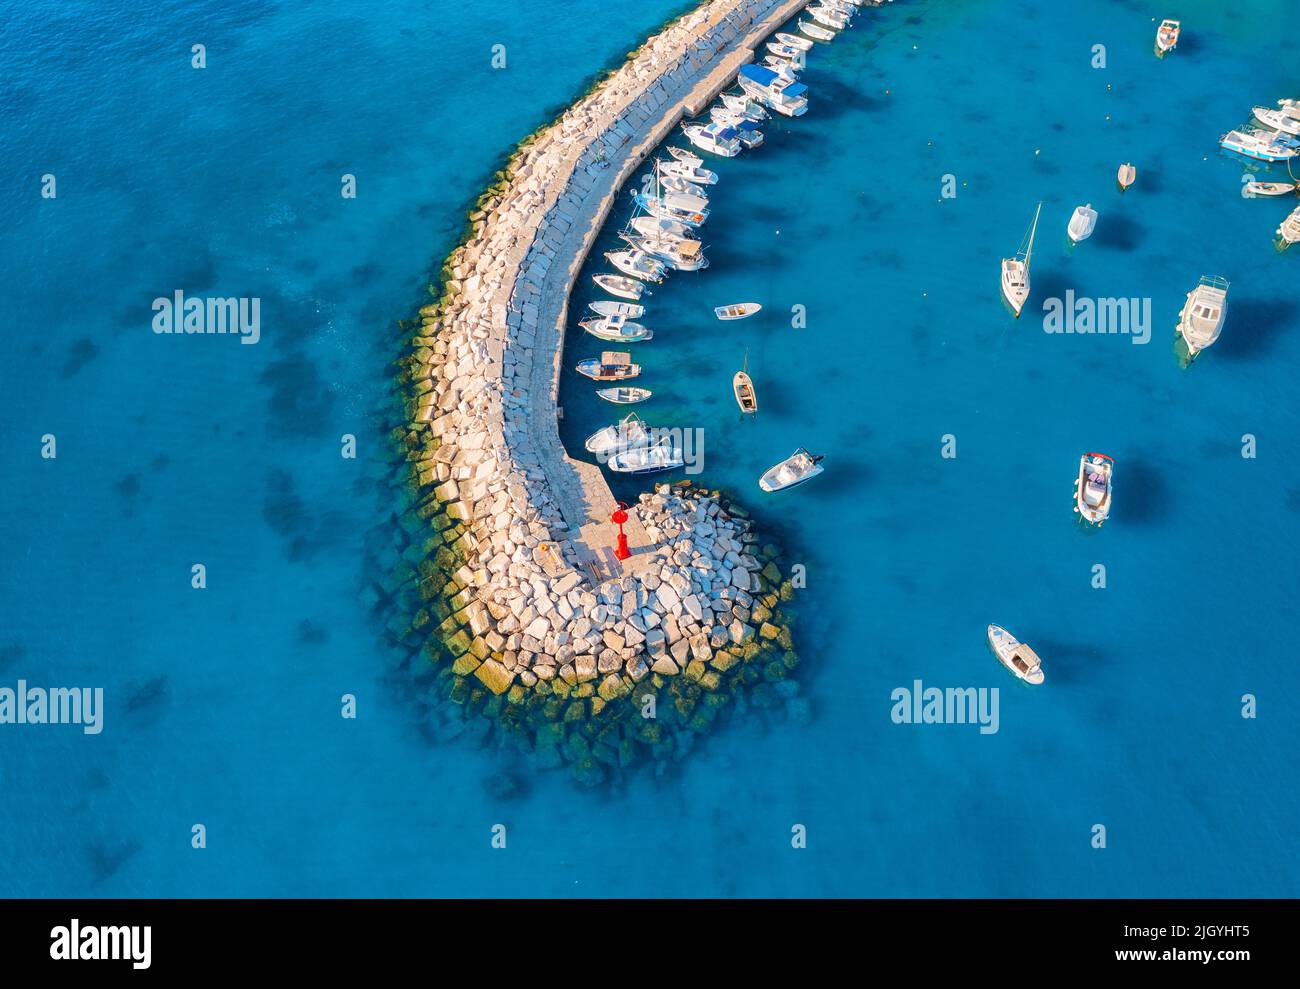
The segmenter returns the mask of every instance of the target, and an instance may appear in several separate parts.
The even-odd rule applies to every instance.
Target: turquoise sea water
[[[392,541],[394,469],[384,448],[396,318],[410,314],[498,157],[685,4],[619,0],[503,4],[475,14],[441,0],[363,10],[347,4],[165,4],[143,19],[132,5],[29,5],[11,18],[0,44],[4,331],[0,339],[0,447],[6,509],[0,516],[0,684],[103,685],[106,730],[0,727],[0,895],[764,895],[1011,896],[1296,895],[1300,876],[1289,848],[1297,826],[1295,546],[1300,508],[1291,377],[1300,349],[1300,257],[1276,254],[1271,234],[1292,203],[1239,197],[1243,163],[1218,153],[1216,139],[1258,104],[1300,93],[1300,71],[1273,30],[1282,2],[1180,3],[1186,36],[1174,57],[1153,59],[1151,13],[1115,2],[902,2],[871,12],[810,60],[811,112],[768,127],[766,146],[717,168],[706,273],[674,275],[649,301],[656,340],[636,349],[656,397],[641,410],[652,423],[705,429],[705,483],[734,492],[808,575],[797,628],[811,725],[733,723],[700,745],[679,774],[592,793],[547,773],[510,798],[494,797],[483,781],[514,764],[465,740],[433,741],[361,598]],[[262,343],[153,335],[149,301],[175,291],[262,297]],[[1043,334],[1038,306],[1072,288],[1080,295],[1151,297],[1153,341]],[[890,691],[919,679],[929,686],[1000,686],[1000,731],[892,724]],[[1233,281],[1224,337],[1188,371],[1178,365],[1171,331],[1184,295],[1204,273]],[[1102,531],[1080,531],[1069,508],[1070,484],[1085,449],[1116,456],[1115,516]],[[1013,322],[998,302],[998,259],[1016,250],[1039,199],[1044,201],[1029,310]],[[987,622],[1006,624],[1044,656],[1046,687],[1020,690],[985,651]],[[827,455],[825,476],[784,496],[762,497],[756,476],[801,443]],[[562,435],[571,448],[612,413],[566,373]],[[739,423],[728,383],[747,351],[763,407],[757,422]],[[1088,200],[1101,212],[1095,236],[1071,251],[1063,233],[1072,207]],[[757,319],[718,324],[710,308],[745,298],[768,307]],[[1123,160],[1138,164],[1138,184],[1121,198],[1113,174]],[[600,344],[571,334],[566,366]],[[360,718],[339,718],[341,694],[357,695]],[[207,44],[208,69],[190,69],[191,44]],[[338,456],[342,433],[358,437],[358,460]],[[341,174],[357,175],[358,199],[339,197]],[[194,562],[208,567],[208,589],[189,588]],[[495,823],[510,829],[505,852],[488,845]],[[207,825],[208,848],[190,849],[192,824]],[[789,847],[794,823],[807,825],[808,849]],[[39,197],[44,173],[57,176],[58,199]],[[57,460],[39,457],[45,433],[57,435]],[[1239,716],[1245,693],[1258,697],[1258,719]],[[1089,847],[1094,824],[1107,826],[1107,849]],[[1258,458],[1238,454],[1245,433],[1258,437]],[[1107,589],[1089,587],[1095,563],[1107,566]],[[956,460],[939,457],[944,434],[956,436]],[[806,306],[807,328],[789,327],[793,305]],[[1106,45],[1107,68],[1090,68],[1094,44]],[[509,67],[489,68],[498,42]],[[947,173],[959,195],[940,201]]]

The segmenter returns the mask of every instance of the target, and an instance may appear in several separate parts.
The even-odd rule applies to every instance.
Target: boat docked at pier
[[[745,118],[760,123],[769,117],[768,111],[761,102],[743,91],[739,94],[731,93],[724,93],[719,96],[725,108]]]
[[[1287,247],[1300,243],[1300,207],[1296,207],[1280,225],[1277,232],[1282,244]]]
[[[697,186],[713,185],[718,182],[718,175],[714,172],[691,163],[674,160],[669,162],[660,162],[657,167],[661,177],[678,178]]]
[[[593,282],[603,290],[618,297],[633,300],[639,300],[647,291],[643,281],[624,275],[617,275],[609,273],[600,273],[592,276]]]
[[[821,25],[839,30],[848,26],[850,20],[849,16],[837,8],[821,4],[819,5],[806,7],[805,12]]]
[[[1072,243],[1077,244],[1091,236],[1094,231],[1098,214],[1089,204],[1082,206],[1076,207],[1067,228],[1068,235]]]
[[[703,253],[701,241],[685,239],[668,234],[652,236],[624,232],[619,236],[637,250],[652,256],[674,269],[681,271],[698,271],[708,267],[708,260]]]
[[[682,467],[685,463],[681,447],[673,445],[666,436],[656,442],[646,445],[618,452],[607,461],[606,466],[612,471],[621,473],[640,474],[670,470]]]
[[[588,333],[604,341],[620,343],[631,343],[648,341],[653,338],[653,332],[641,324],[628,321],[627,317],[619,315],[589,318],[580,321],[579,326]]]
[[[1112,493],[1113,458],[1099,453],[1086,453],[1081,457],[1078,477],[1075,482],[1075,511],[1086,524],[1099,526],[1108,518],[1111,507]]]
[[[665,219],[677,220],[695,227],[702,225],[709,216],[708,201],[703,195],[672,191],[664,191],[658,194],[633,191],[633,198],[636,205],[651,215]]]
[[[806,113],[808,104],[807,95],[808,87],[802,83],[787,80],[771,69],[762,66],[746,65],[739,70],[738,81],[743,91],[766,106],[785,116],[796,117]]]
[[[1178,331],[1187,346],[1190,358],[1194,359],[1198,353],[1213,344],[1219,337],[1226,315],[1229,282],[1225,278],[1204,276],[1200,280],[1197,287],[1187,295],[1183,309],[1179,313]]]
[[[1176,48],[1179,40],[1181,29],[1180,21],[1173,19],[1164,19],[1157,30],[1155,42],[1155,50],[1157,55],[1161,57]]]
[[[651,440],[650,432],[641,418],[635,413],[630,413],[617,423],[605,427],[588,436],[584,443],[585,449],[599,457],[607,457],[617,452],[647,445]]]
[[[661,261],[639,250],[626,250],[622,251],[607,252],[605,256],[614,266],[627,275],[640,279],[657,283],[662,281],[667,271],[667,266]]]
[[[642,369],[639,365],[632,363],[630,354],[623,352],[603,352],[600,358],[590,358],[579,362],[576,367],[577,372],[593,380],[600,381],[615,381],[631,379],[640,375]]]
[[[1291,182],[1263,182],[1252,180],[1244,184],[1243,191],[1247,197],[1274,197],[1292,194],[1297,190],[1297,183]]]
[[[804,448],[799,448],[788,458],[775,465],[763,474],[759,481],[760,488],[767,492],[775,492],[799,485],[823,472],[821,462],[824,458],[820,456],[814,456]]]
[[[631,319],[640,318],[645,312],[645,307],[638,304],[605,300],[599,300],[588,303],[590,310],[604,317],[619,316]]]
[[[1041,666],[1041,660],[1031,648],[1015,639],[1006,629],[990,623],[987,630],[988,643],[999,662],[1020,679],[1032,685],[1042,684],[1045,678]]]
[[[790,47],[806,52],[811,50],[814,46],[813,41],[794,34],[781,32],[777,32],[774,36],[776,40]]]
[[[765,46],[768,52],[784,60],[802,64],[806,49],[778,41],[767,42]]]
[[[761,310],[762,306],[758,303],[746,302],[717,307],[713,310],[717,318],[724,321],[741,319],[755,314]]]
[[[809,23],[801,19],[798,23],[798,29],[804,34],[811,39],[825,43],[833,41],[836,36],[836,32],[822,25]]]
[[[597,390],[596,395],[603,400],[617,405],[628,405],[638,403],[649,399],[653,393],[648,389],[632,386],[622,386]]]
[[[1028,298],[1030,291],[1030,265],[1036,228],[1042,205],[1041,201],[1038,206],[1025,243],[1013,258],[1003,258],[1001,265],[1001,284],[1003,296],[1010,306],[1016,318],[1018,318]]]
[[[1300,142],[1279,132],[1263,133],[1256,131],[1247,131],[1233,130],[1221,138],[1220,146],[1226,150],[1256,160],[1270,162],[1290,160],[1300,154]]]
[[[629,223],[630,230],[640,235],[651,238],[665,238],[675,240],[682,240],[690,238],[694,231],[692,227],[680,221],[649,216],[642,216],[632,219]]]
[[[1257,106],[1252,108],[1252,113],[1256,120],[1270,129],[1294,136],[1300,136],[1300,105],[1292,101],[1281,101],[1278,109]]]
[[[668,146],[666,149],[675,160],[686,163],[695,167],[699,167],[704,164],[704,160],[699,156],[687,150],[673,146]]]
[[[661,192],[667,192],[687,195],[699,198],[702,202],[707,203],[708,199],[707,192],[703,188],[683,179],[675,177],[661,176],[659,182]]]
[[[735,129],[725,125],[713,124],[683,124],[683,132],[692,145],[704,151],[724,157],[736,157],[744,148],[737,136]]]

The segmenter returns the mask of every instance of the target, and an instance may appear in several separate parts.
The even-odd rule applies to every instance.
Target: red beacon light
[[[631,555],[626,534],[623,529],[623,525],[630,519],[626,510],[628,506],[622,502],[618,502],[618,507],[611,517],[611,521],[619,526],[617,545],[614,556],[621,561],[628,559]]]

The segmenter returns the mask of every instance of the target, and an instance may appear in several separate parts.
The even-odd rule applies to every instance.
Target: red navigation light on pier
[[[623,530],[623,524],[630,519],[626,510],[628,506],[622,502],[618,502],[618,507],[611,517],[611,521],[619,526],[618,539],[615,555],[620,561],[628,559],[631,555],[626,534]]]

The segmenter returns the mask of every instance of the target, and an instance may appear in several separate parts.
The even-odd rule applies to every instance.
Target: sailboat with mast
[[[1030,290],[1030,265],[1034,239],[1042,205],[1040,200],[1025,243],[1015,257],[1003,259],[1001,263],[1001,283],[1003,296],[1010,306],[1016,318],[1018,318],[1028,298]]]

